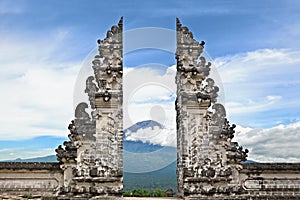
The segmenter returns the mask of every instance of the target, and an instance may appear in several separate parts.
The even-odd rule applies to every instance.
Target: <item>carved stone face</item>
[[[204,160],[204,164],[210,166],[211,162],[211,160],[207,158]]]
[[[208,85],[209,86],[213,86],[214,84],[214,80],[210,78],[209,77],[206,81]]]

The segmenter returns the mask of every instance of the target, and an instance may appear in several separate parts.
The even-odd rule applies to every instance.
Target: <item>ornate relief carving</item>
[[[95,109],[95,93],[99,90],[97,86],[93,81],[94,81],[94,77],[93,76],[89,76],[86,81],[86,86],[85,93],[87,93],[89,97],[89,101],[92,109]]]
[[[86,103],[82,102],[83,103],[79,103],[76,108],[75,111],[75,118],[78,120],[87,121],[85,120],[90,120],[90,118],[89,114],[84,110],[89,107],[88,106]]]
[[[239,172],[242,168],[241,161],[245,161],[249,150],[245,150],[236,143],[231,141],[233,137],[235,125],[230,126],[226,118],[226,112],[224,106],[217,102],[219,89],[212,78],[208,78],[211,65],[202,55],[205,42],[197,42],[187,27],[183,27],[177,18],[177,49],[176,53],[177,65],[177,73],[176,77],[177,89],[177,98],[176,102],[177,118],[178,160],[178,165],[177,169],[179,192],[180,196],[185,197],[204,197],[208,195],[227,193],[228,194],[241,194],[243,190],[239,182]],[[209,111],[210,106],[214,112]],[[190,117],[185,117],[185,113]]]
[[[69,198],[78,197],[88,199],[92,197],[102,198],[104,196],[122,196],[122,138],[123,123],[122,114],[122,76],[123,72],[122,55],[122,18],[117,26],[114,26],[108,31],[105,40],[98,40],[99,53],[92,62],[92,67],[94,71],[94,76],[89,76],[86,81],[86,88],[84,92],[88,95],[90,104],[92,111],[90,116],[86,110],[89,104],[83,103],[78,104],[75,110],[75,118],[68,127],[70,131],[69,137],[70,141],[64,143],[64,148],[60,145],[56,150],[58,159],[62,162],[61,168],[64,170],[64,176],[69,180],[65,180],[65,184],[60,190],[60,195]]]

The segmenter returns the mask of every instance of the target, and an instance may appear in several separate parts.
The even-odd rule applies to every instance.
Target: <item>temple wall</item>
[[[288,199],[300,199],[300,163],[247,163],[242,165],[243,169],[239,173],[239,179],[242,186],[243,190],[239,195],[226,194],[209,196],[209,199],[214,200],[234,199],[245,200],[263,200],[267,199],[271,200]],[[183,198],[186,200],[203,199],[207,199],[207,196],[192,196],[194,195]]]
[[[243,167],[239,175],[241,184],[244,190],[244,194],[233,196],[228,196],[227,199],[281,199],[285,198],[290,199],[299,199],[300,195],[300,163],[248,163],[242,165]],[[0,162],[0,194],[28,194],[46,196],[54,196],[58,191],[59,187],[63,185],[63,174],[59,163],[41,163],[33,162],[29,163],[13,162]],[[226,195],[222,196],[223,197],[212,196],[211,199],[226,199]],[[193,199],[192,196],[185,199]],[[197,196],[197,199],[201,199],[202,197]]]
[[[33,195],[50,196],[54,196],[58,190],[61,185],[63,185],[63,173],[61,169],[59,163],[46,163],[32,162],[28,163],[18,162],[0,162],[0,194],[22,194]]]
[[[300,195],[300,163],[250,163],[248,164],[243,164],[243,169],[240,173],[240,179],[242,183],[243,187],[247,192],[250,196],[258,196],[262,198],[267,197],[271,197],[274,199],[282,199],[282,197],[299,199]]]

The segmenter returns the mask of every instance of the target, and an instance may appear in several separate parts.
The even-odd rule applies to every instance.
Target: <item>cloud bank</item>
[[[300,94],[299,90],[300,84],[300,67],[300,51],[288,49],[262,49],[251,52],[222,57],[215,59],[215,63],[222,79],[225,90],[226,106],[230,120],[236,123],[247,127],[266,128],[275,126],[279,124],[287,124],[295,122],[299,120]]]
[[[175,128],[165,127],[161,128],[157,126],[153,126],[155,127],[150,127],[138,129],[136,132],[130,131],[129,130],[126,134],[126,140],[133,141],[141,141],[145,143],[149,143],[164,146],[171,146],[176,147],[177,143],[176,136],[176,130]]]
[[[238,125],[236,129],[235,140],[239,142],[239,144],[250,150],[248,159],[253,160],[259,162],[300,162],[300,147],[299,143],[300,133],[300,122],[296,122],[288,125],[279,125],[274,127],[263,129],[251,128],[247,128],[239,126]]]
[[[175,97],[176,91],[175,76],[176,72],[175,70],[175,66],[169,67],[165,66],[161,66],[160,70],[154,69],[155,64],[149,64],[149,65],[140,67],[132,68],[126,68],[125,73],[123,80],[124,98],[123,104],[124,126],[125,129],[134,124],[140,121],[148,120],[150,119],[158,122],[166,127],[175,127]]]
[[[42,135],[65,136],[66,132],[66,124],[73,115],[72,106],[72,101],[74,82],[81,64],[73,61],[61,59],[67,54],[61,53],[61,44],[66,36],[60,32],[55,32],[49,35],[47,39],[53,42],[45,48],[46,38],[28,38],[25,40],[15,35],[3,36],[4,40],[1,42],[0,51],[0,61],[1,65],[0,70],[0,85],[1,97],[0,102],[1,106],[0,129],[0,140],[14,139],[18,140]]]

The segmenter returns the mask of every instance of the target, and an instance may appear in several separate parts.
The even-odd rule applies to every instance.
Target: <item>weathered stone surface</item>
[[[98,40],[98,46],[99,54],[95,56],[92,65],[94,72],[94,76],[89,76],[86,81],[86,87],[85,91],[89,98],[90,107],[92,111],[89,115],[86,111],[88,104],[84,103],[79,103],[75,111],[75,118],[69,126],[70,133],[69,135],[70,141],[64,143],[64,149],[60,145],[56,151],[58,159],[62,164],[61,166],[64,172],[65,182],[61,188],[60,195],[61,198],[109,198],[109,196],[118,197],[122,196],[123,186],[122,182],[123,176],[123,139],[122,135],[123,131],[122,105],[123,99],[122,82],[123,66],[122,61],[123,57],[122,24],[122,17],[117,26],[113,26],[107,33],[105,40]]]
[[[60,165],[59,163],[43,162],[0,162],[0,170],[20,170],[24,169],[29,170],[47,170],[56,171],[60,171]]]
[[[300,199],[300,164],[284,163],[256,163],[246,164],[241,162],[247,159],[248,149],[245,150],[235,142],[231,141],[234,136],[234,132],[235,125],[230,125],[226,117],[226,111],[223,105],[217,102],[219,88],[215,85],[215,81],[209,77],[211,63],[206,63],[205,57],[200,57],[204,47],[204,42],[199,43],[194,39],[192,34],[187,27],[183,27],[177,18],[177,50],[176,54],[177,64],[177,73],[176,77],[177,89],[177,98],[176,103],[177,119],[178,161],[177,172],[179,195],[185,199],[285,199]]]
[[[20,194],[33,196],[55,196],[59,188],[63,183],[63,175],[59,163],[42,163],[34,162],[30,163],[8,162],[0,162],[0,194]],[[4,196],[0,198],[0,199],[4,199],[8,197]],[[19,195],[19,199],[23,199],[23,197]]]
[[[248,164],[243,164],[243,170],[241,170],[240,175],[242,182],[243,187],[249,195],[254,196],[264,197],[268,199],[281,199],[284,195],[286,199],[300,199],[300,163],[250,163]]]
[[[250,172],[259,171],[268,171],[279,172],[283,171],[287,172],[289,171],[291,172],[296,171],[294,172],[300,171],[300,163],[244,163],[242,164],[243,168],[243,172],[244,170],[246,173],[247,169]]]
[[[224,106],[217,102],[219,88],[215,85],[215,81],[209,77],[211,63],[206,63],[206,59],[200,55],[203,51],[205,42],[197,42],[187,27],[183,27],[177,18],[177,49],[176,53],[177,65],[177,73],[176,77],[177,91],[176,109],[177,113],[178,166],[177,170],[179,194],[182,197],[194,196],[192,197],[210,196],[224,194],[242,194],[243,190],[239,182],[239,172],[242,168],[240,162],[245,160],[247,156],[247,150],[245,151],[236,143],[232,142],[235,125],[230,126],[226,118],[226,112]],[[209,111],[210,106],[214,112]]]

